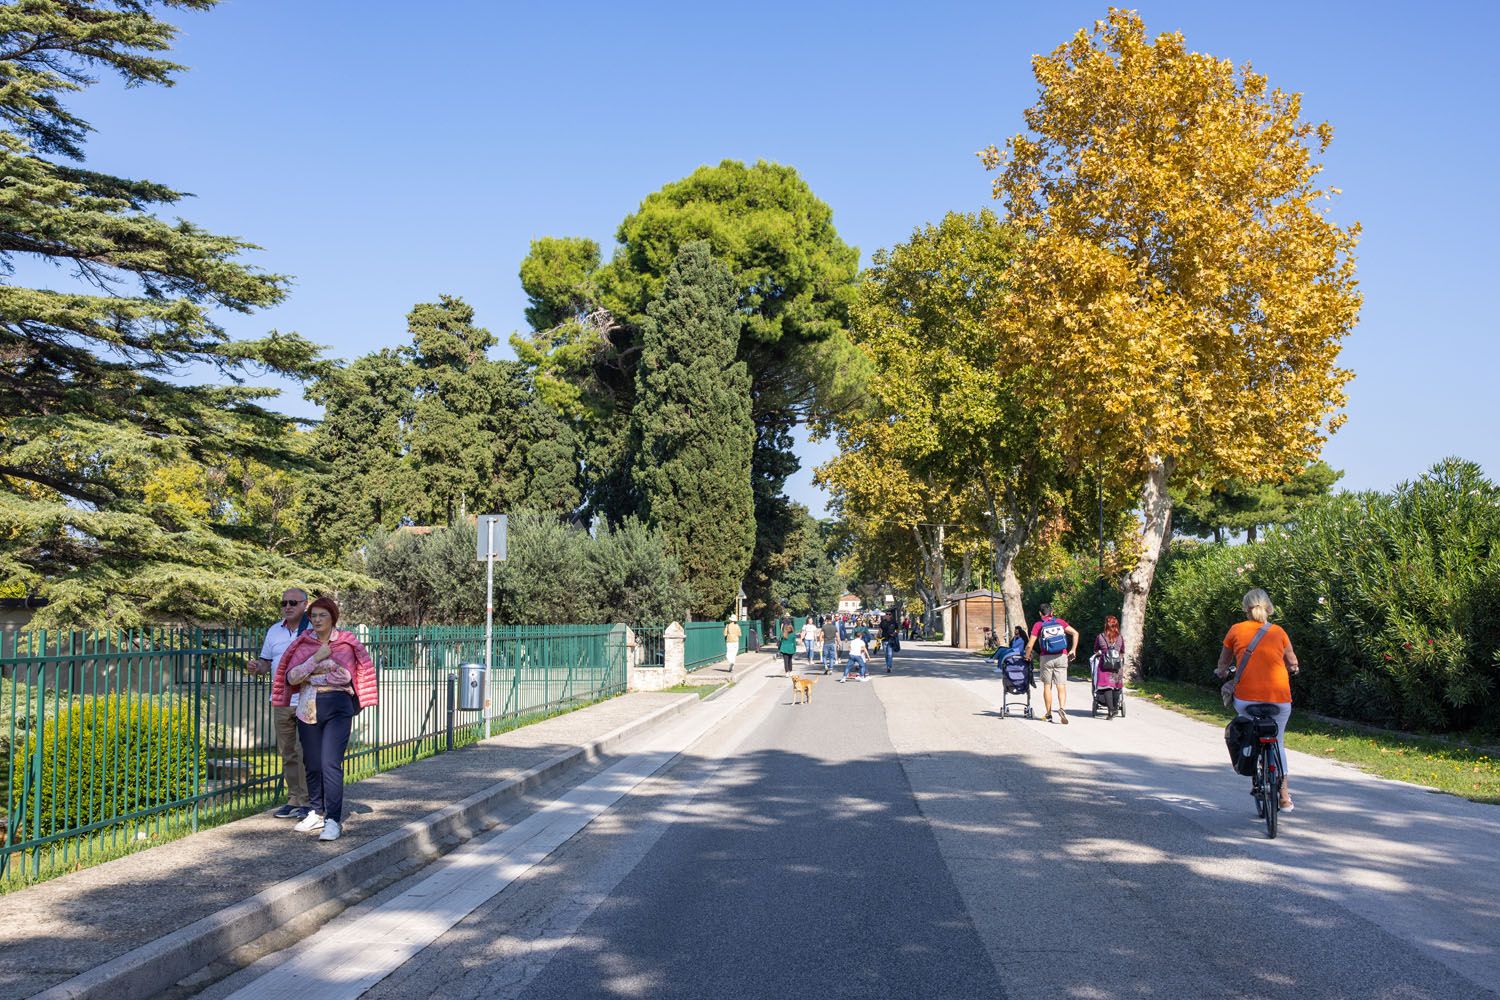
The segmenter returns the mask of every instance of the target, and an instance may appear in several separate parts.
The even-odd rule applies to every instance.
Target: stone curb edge
[[[31,1000],[84,1000],[88,998],[143,998],[153,996],[235,949],[272,931],[287,921],[358,886],[380,872],[413,857],[436,854],[442,841],[455,836],[464,842],[485,831],[483,822],[495,805],[518,796],[572,768],[598,759],[606,749],[673,715],[681,714],[701,699],[685,694],[678,700],[473,795],[406,824],[354,850],[326,862],[38,993]]]

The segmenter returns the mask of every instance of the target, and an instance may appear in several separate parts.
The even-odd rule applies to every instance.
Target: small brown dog
[[[810,694],[812,686],[817,682],[816,678],[805,677],[793,673],[790,677],[794,696],[794,704],[801,702],[810,702]]]

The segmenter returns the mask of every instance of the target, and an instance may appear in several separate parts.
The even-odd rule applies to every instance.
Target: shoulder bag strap
[[[1234,680],[1236,688],[1251,655],[1270,627],[1270,622],[1265,622],[1257,631],[1241,656],[1236,669]]]

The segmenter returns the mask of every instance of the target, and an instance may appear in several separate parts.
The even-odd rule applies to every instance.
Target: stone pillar
[[[685,657],[685,630],[680,623],[670,623],[663,632],[664,644],[664,664],[660,666],[645,666],[641,664],[644,654],[632,630],[625,626],[614,626],[626,629],[627,690],[632,691],[658,691],[681,684],[686,682]]]
[[[685,653],[685,628],[677,621],[668,625],[664,631],[664,687],[671,687],[686,682]]]

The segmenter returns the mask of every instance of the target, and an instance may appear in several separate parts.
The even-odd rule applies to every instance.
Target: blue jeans
[[[814,658],[814,642],[810,640],[806,640],[804,643],[806,654],[809,662],[812,662]]]
[[[343,692],[327,692],[314,695],[307,693],[302,697],[317,697],[317,722],[311,725],[298,721],[298,732],[307,774],[310,807],[326,819],[341,822],[343,798],[343,759],[350,735],[355,710],[353,697]]]
[[[894,653],[891,640],[886,640],[882,642],[882,649],[884,653],[885,663],[887,672],[891,671]]]
[[[825,641],[823,648],[823,663],[826,670],[831,671],[837,663],[837,643],[834,641]]]
[[[844,679],[848,678],[852,670],[857,666],[858,670],[859,676],[863,677],[867,676],[867,665],[865,657],[859,655],[851,654],[847,660],[844,672]]]

